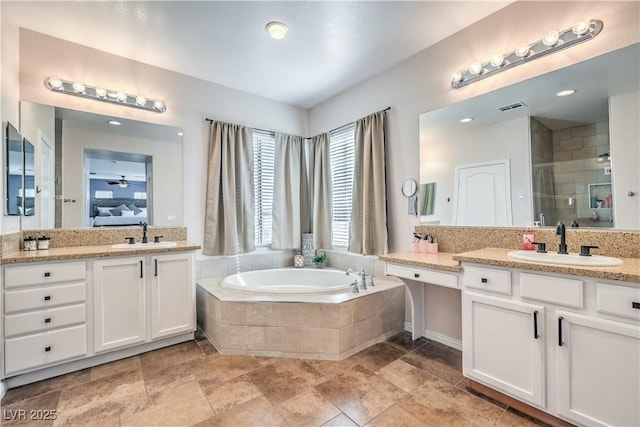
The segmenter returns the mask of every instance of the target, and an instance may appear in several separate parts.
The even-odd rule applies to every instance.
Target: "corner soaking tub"
[[[222,354],[237,354],[335,360],[340,360],[374,343],[397,333],[404,329],[404,308],[405,296],[404,283],[398,278],[387,276],[378,276],[374,287],[353,294],[350,284],[359,279],[357,274],[346,274],[343,270],[317,269],[312,267],[303,269],[285,268],[245,272],[224,277],[200,278],[197,283],[197,315],[199,328]]]

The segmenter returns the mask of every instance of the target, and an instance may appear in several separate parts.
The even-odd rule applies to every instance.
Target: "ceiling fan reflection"
[[[119,180],[110,181],[106,181],[108,185],[117,185],[122,188],[125,188],[131,185],[139,185],[144,183],[138,182],[131,182],[125,179],[125,175],[121,175],[121,179]]]

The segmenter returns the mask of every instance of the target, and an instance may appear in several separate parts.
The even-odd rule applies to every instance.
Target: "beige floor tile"
[[[405,355],[405,351],[384,342],[381,342],[373,345],[351,356],[350,359],[353,363],[359,364],[374,372],[379,370],[388,364]]]
[[[251,380],[271,402],[278,403],[283,402],[305,391],[322,380],[322,375],[305,362],[297,359],[281,359],[273,363],[262,367],[248,374],[248,376]]]
[[[124,372],[62,390],[58,406],[58,416],[53,425],[117,425],[120,412],[129,405],[133,405],[146,400],[146,393],[141,372],[130,373]]]
[[[452,384],[456,384],[463,379],[462,370],[462,352],[436,343],[429,343],[412,352],[406,354],[401,360],[427,372]]]
[[[519,412],[509,408],[499,417],[493,425],[497,427],[527,427],[544,426],[548,425],[533,418]]]
[[[429,378],[431,375],[422,370],[415,367],[403,361],[398,359],[382,368],[376,373],[388,381],[406,392],[411,392]]]
[[[340,412],[340,414],[322,425],[322,427],[359,427],[357,423],[356,423],[344,414]]]
[[[318,426],[332,419],[342,412],[321,396],[319,392],[314,389],[309,390],[294,397],[280,404],[280,412],[284,417],[288,424],[294,426]]]
[[[120,416],[121,426],[189,426],[199,423],[212,417],[214,413],[196,380],[149,396],[148,400],[137,405],[129,405]]]
[[[144,379],[146,390],[149,395],[166,390],[168,388],[174,387],[189,382],[197,380],[192,369],[192,361],[174,365],[169,368],[145,369],[142,371]]]
[[[358,365],[348,371],[316,386],[317,390],[321,392],[323,396],[358,424],[363,425],[377,416],[406,394],[400,389],[361,366]]]
[[[413,351],[427,343],[429,341],[423,337],[421,337],[416,340],[412,340],[412,335],[409,331],[404,331],[387,339],[385,342],[389,343],[403,350],[408,351]]]
[[[419,419],[403,408],[399,404],[395,404],[390,407],[368,423],[367,423],[365,427],[414,427],[428,425],[428,422]]]
[[[261,367],[261,364],[251,356],[212,354],[201,360],[197,360],[190,362],[190,369],[196,380],[203,382],[207,382],[208,386],[213,386],[217,384],[221,384],[229,380],[248,373]]]
[[[53,425],[54,418],[57,418],[57,408],[60,395],[60,390],[42,394],[29,399],[16,402],[12,404],[6,405],[2,401],[0,419],[0,425],[5,426],[34,426],[43,427]],[[37,411],[35,414],[31,411]]]
[[[222,384],[211,387],[207,387],[207,383],[200,385],[214,410],[218,414],[237,406],[262,395],[260,391],[247,376],[240,376]]]
[[[213,417],[197,425],[197,427],[219,426],[236,427],[252,427],[256,426],[265,427],[275,427],[286,426],[286,422],[271,403],[264,396],[260,396]]]
[[[348,358],[340,361],[322,360],[306,360],[306,362],[322,375],[324,379],[328,379],[339,375],[344,372],[349,370],[355,366],[354,362]]]
[[[160,349],[141,354],[140,357],[142,368],[146,370],[152,370],[168,368],[176,364],[179,364],[198,359],[203,359],[205,355],[196,342],[193,340]]]
[[[141,369],[141,364],[138,356],[135,356],[115,361],[92,367],[90,374],[90,380],[93,381],[116,374],[126,372],[133,372]]]
[[[90,369],[85,369],[78,371],[56,377],[8,390],[2,400],[2,405],[9,405],[16,402],[32,398],[36,396],[54,391],[60,390],[90,381]]]

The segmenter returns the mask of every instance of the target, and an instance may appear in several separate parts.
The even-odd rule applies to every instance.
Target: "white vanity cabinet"
[[[463,372],[465,376],[548,413],[578,425],[640,425],[640,309],[633,308],[640,304],[640,284],[625,282],[607,282],[592,278],[533,272],[523,270],[463,264]],[[510,280],[510,287],[505,285],[504,280]]]
[[[47,366],[87,355],[87,342],[86,325],[87,321],[86,306],[87,291],[85,262],[40,263],[34,266],[8,266],[4,268],[4,331],[5,375],[11,375],[30,370],[36,367]]]

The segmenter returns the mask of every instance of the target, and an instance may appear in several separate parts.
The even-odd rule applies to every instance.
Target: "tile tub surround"
[[[313,302],[293,302],[301,297],[297,295],[261,295],[223,289],[219,285],[223,278],[198,280],[197,293],[197,313],[199,327],[222,354],[237,354],[325,360],[340,360],[368,346],[403,330],[405,294],[404,284],[396,278],[377,280],[375,288],[359,293],[316,294],[304,296]]]
[[[440,252],[461,253],[489,247],[512,249],[522,249],[522,235],[525,227],[479,227],[457,226],[421,225],[415,228],[416,233],[424,233],[432,235],[438,240]],[[567,224],[566,237],[569,253],[580,253],[580,245],[597,245],[600,249],[592,250],[592,254],[626,258],[640,258],[640,231],[622,230],[610,230],[571,228]],[[555,226],[553,227],[532,227],[536,242],[547,242],[547,250],[556,252],[559,241],[559,237],[555,235]]]
[[[1,253],[3,257],[8,254],[21,250],[23,239],[22,232],[14,232],[16,233],[5,234],[0,236]]]

